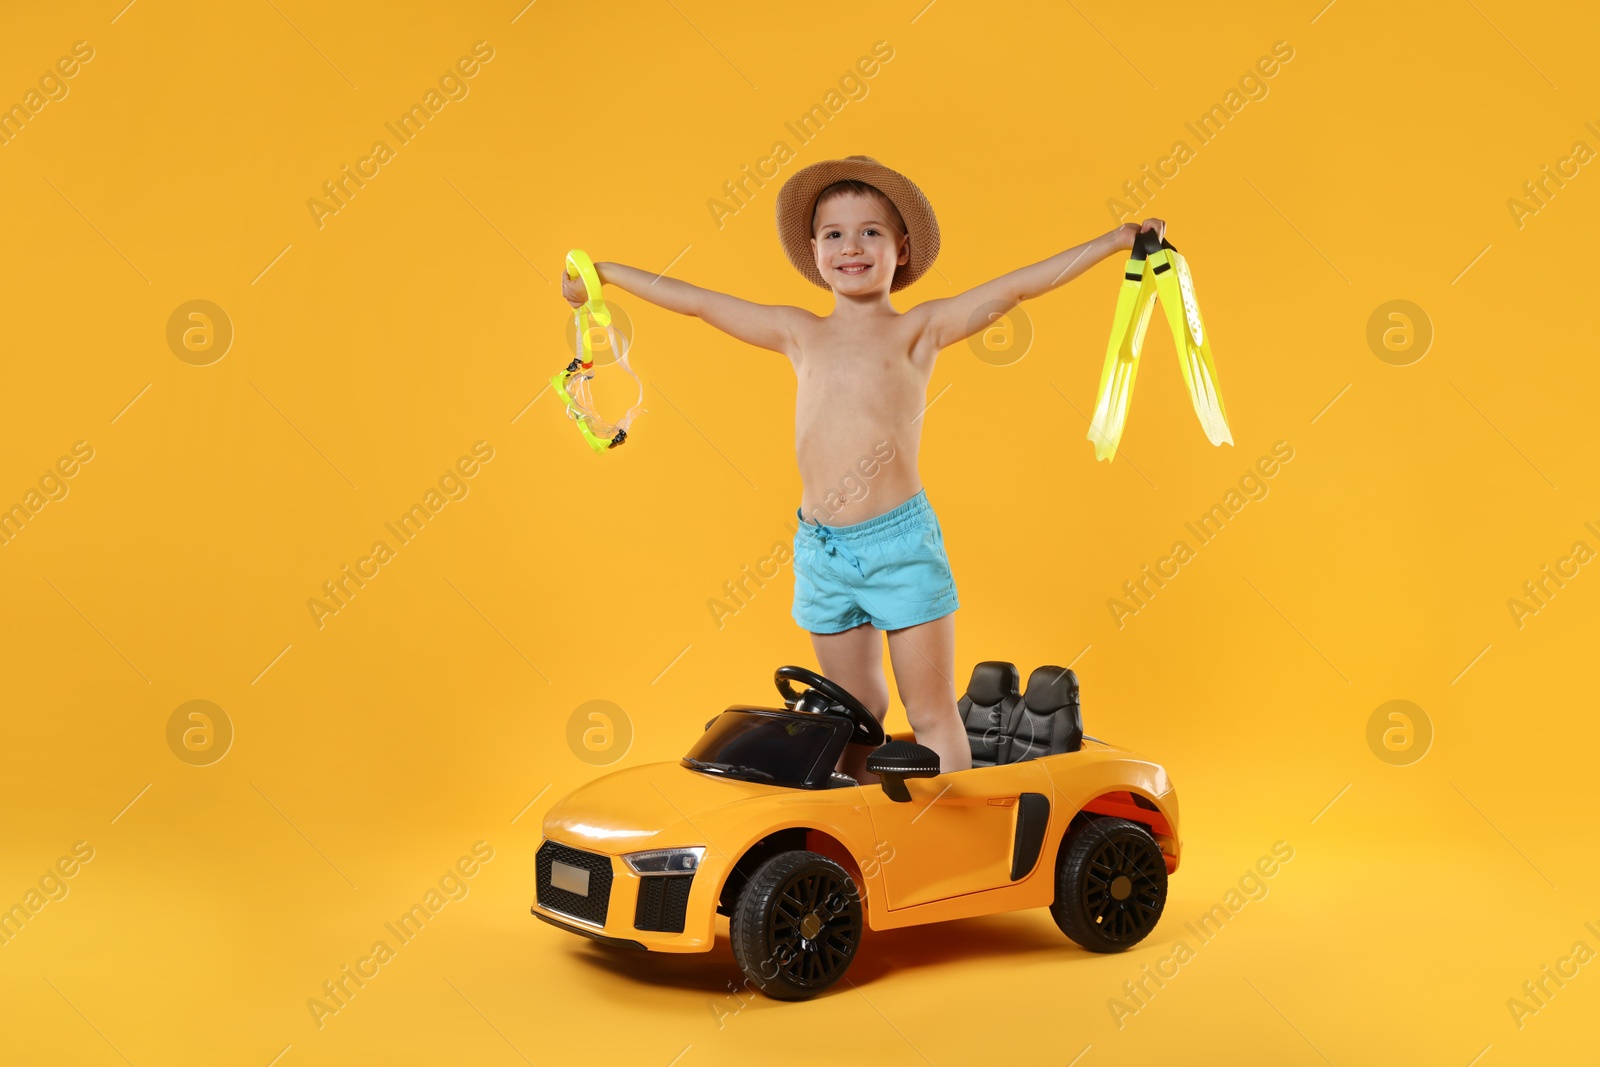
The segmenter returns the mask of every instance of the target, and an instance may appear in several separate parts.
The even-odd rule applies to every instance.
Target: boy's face
[[[854,295],[890,290],[897,265],[909,261],[909,241],[898,213],[884,206],[875,198],[863,195],[835,196],[816,210],[816,223],[811,243],[819,272],[832,289],[839,293]]]

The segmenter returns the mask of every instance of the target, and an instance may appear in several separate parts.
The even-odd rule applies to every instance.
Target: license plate
[[[590,871],[558,861],[552,861],[551,884],[553,888],[560,889],[584,897],[588,897]]]

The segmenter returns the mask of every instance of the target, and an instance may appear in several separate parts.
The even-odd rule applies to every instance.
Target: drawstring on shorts
[[[858,557],[838,537],[834,530],[823,524],[807,524],[815,531],[822,549],[832,556],[843,556],[864,578],[864,571]],[[801,522],[806,523],[802,515]],[[801,514],[797,508],[797,515]]]

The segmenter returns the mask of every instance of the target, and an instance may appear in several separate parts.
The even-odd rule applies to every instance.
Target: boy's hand
[[[587,290],[582,278],[573,278],[566,275],[565,261],[563,262],[562,271],[562,295],[575,309],[587,301],[588,297]]]
[[[1116,236],[1115,247],[1124,251],[1130,251],[1133,247],[1137,234],[1144,231],[1153,230],[1159,239],[1163,239],[1166,225],[1165,221],[1158,218],[1149,218],[1140,224],[1127,223],[1120,226],[1114,231]]]

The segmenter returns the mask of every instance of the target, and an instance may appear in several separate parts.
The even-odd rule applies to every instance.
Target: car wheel
[[[1097,952],[1117,952],[1139,943],[1153,930],[1163,911],[1169,882],[1164,858],[1151,833],[1141,824],[1118,818],[1091,815],[1069,830],[1058,861],[1055,900],[1050,909],[1055,922],[1068,937],[1086,949]]]
[[[857,950],[862,930],[862,909],[859,890],[845,869],[829,857],[807,851],[790,851],[767,860],[749,878],[730,917],[730,937],[736,961],[754,986],[775,999],[796,1000],[808,998],[828,988],[846,972]]]

